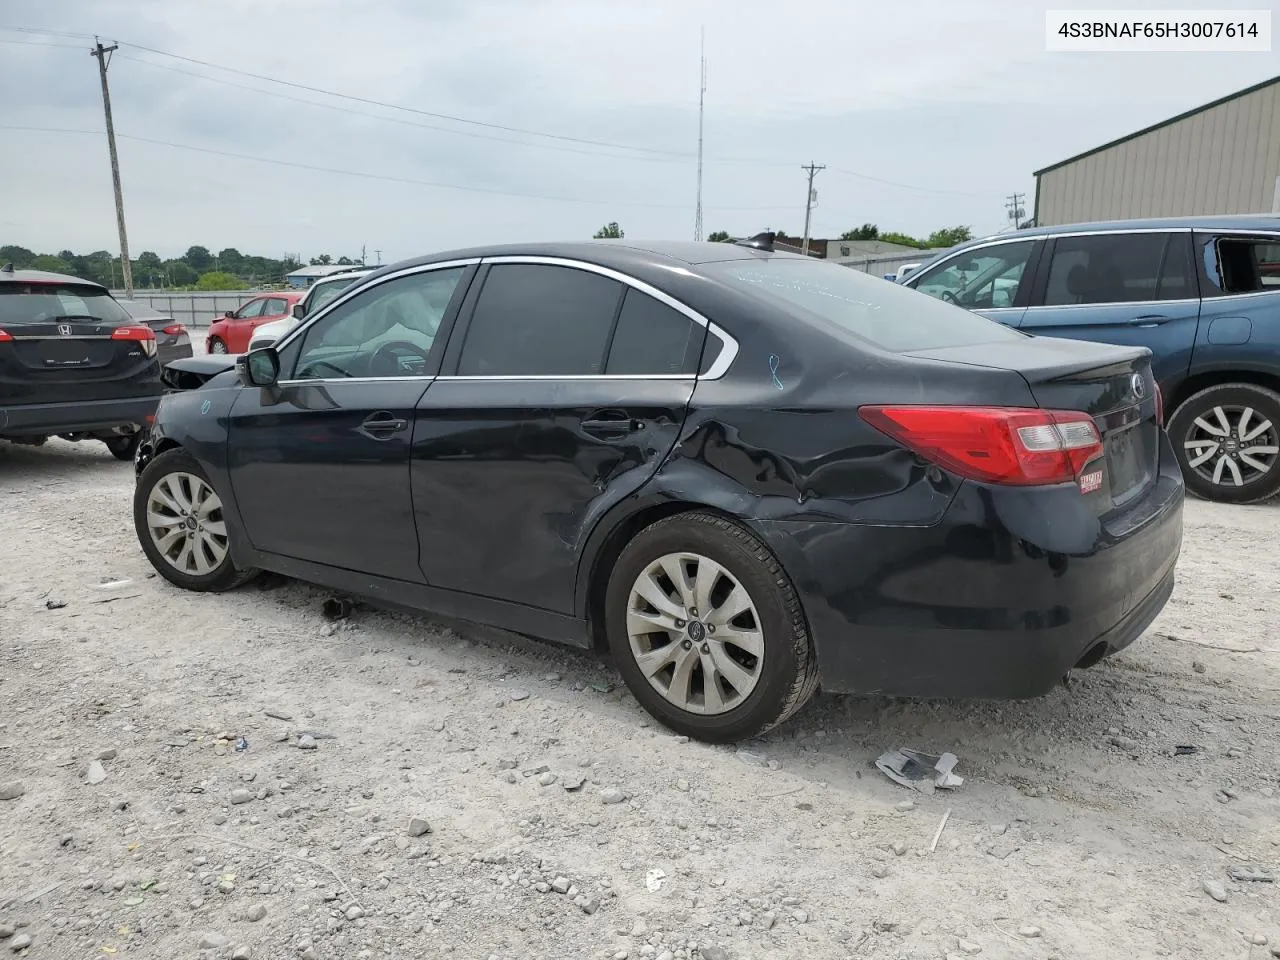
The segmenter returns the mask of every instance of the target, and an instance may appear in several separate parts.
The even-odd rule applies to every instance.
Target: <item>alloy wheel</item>
[[[157,551],[173,568],[187,575],[203,576],[213,573],[223,562],[228,552],[228,537],[220,499],[207,482],[191,473],[175,472],[166,475],[155,484],[148,497],[146,509],[146,526]]]
[[[1239,487],[1263,477],[1275,467],[1280,448],[1280,435],[1274,423],[1250,406],[1221,404],[1214,406],[1195,418],[1183,442],[1187,465],[1205,479],[1216,485]]]
[[[210,344],[209,351],[214,354],[227,354],[229,351],[227,345],[219,339],[214,339]]]
[[[761,679],[765,639],[756,606],[744,586],[720,564],[700,554],[682,552],[665,554],[648,565],[634,582],[628,598],[626,630],[633,658],[650,685],[675,707],[694,714],[717,715],[737,708],[749,697]]]

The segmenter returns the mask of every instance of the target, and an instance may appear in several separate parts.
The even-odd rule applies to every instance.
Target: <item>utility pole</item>
[[[699,106],[698,144],[696,207],[694,234],[694,241],[703,241],[703,188],[704,112],[707,72],[707,63],[705,55],[705,26],[701,30],[700,49],[700,83]]]
[[[825,165],[817,165],[812,162],[808,165],[800,168],[807,172],[807,187],[804,229],[802,245],[802,253],[807,256],[809,252],[810,238],[811,214],[816,195],[813,186],[813,182],[817,173],[825,169]]]
[[[107,76],[110,54],[118,48],[116,44],[106,47],[95,37],[96,48],[89,52],[98,62],[113,182],[117,222],[121,252],[121,262],[125,295],[128,300],[133,298],[133,283],[124,214],[121,183]]]
[[[362,267],[366,265],[366,246],[362,242],[360,264]]]
[[[1008,202],[1005,205],[1008,212],[1008,218],[1013,221],[1015,229],[1020,229],[1021,224],[1021,220],[1025,213],[1022,203],[1025,198],[1025,194],[1019,193],[1014,193],[1007,198]]]
[[[377,260],[377,265],[381,266],[381,255],[382,251],[379,249],[375,249],[375,253]]]

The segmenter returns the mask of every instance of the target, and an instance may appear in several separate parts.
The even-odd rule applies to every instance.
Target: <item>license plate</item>
[[[42,343],[40,347],[40,356],[46,366],[55,366],[59,367],[88,365],[90,361],[88,346],[84,341],[64,340],[54,340]]]
[[[1131,430],[1125,430],[1107,437],[1107,459],[1113,496],[1123,494],[1139,484],[1143,479],[1138,446]]]

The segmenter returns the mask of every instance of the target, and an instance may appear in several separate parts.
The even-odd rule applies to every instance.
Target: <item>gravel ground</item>
[[[181,593],[154,575],[135,542],[129,511],[133,472],[98,445],[55,442],[37,450],[0,445],[0,798],[0,882],[0,952],[52,958],[569,958],[1021,958],[1267,957],[1280,942],[1277,884],[1240,879],[1240,871],[1280,869],[1280,598],[1268,587],[1280,582],[1280,508],[1188,504],[1180,586],[1162,618],[1132,649],[1041,700],[1017,704],[919,703],[822,697],[769,739],[735,750],[685,742],[649,721],[604,661],[475,627],[364,610],[338,625],[321,618],[322,591],[274,579],[222,597]],[[963,787],[923,797],[887,781],[871,765],[884,749],[903,746],[957,753]]]

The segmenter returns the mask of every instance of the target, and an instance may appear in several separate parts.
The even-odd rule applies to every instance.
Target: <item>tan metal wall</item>
[[[1037,185],[1037,223],[1042,225],[1149,217],[1271,212],[1280,191],[1280,83],[1272,85],[1040,175]]]

